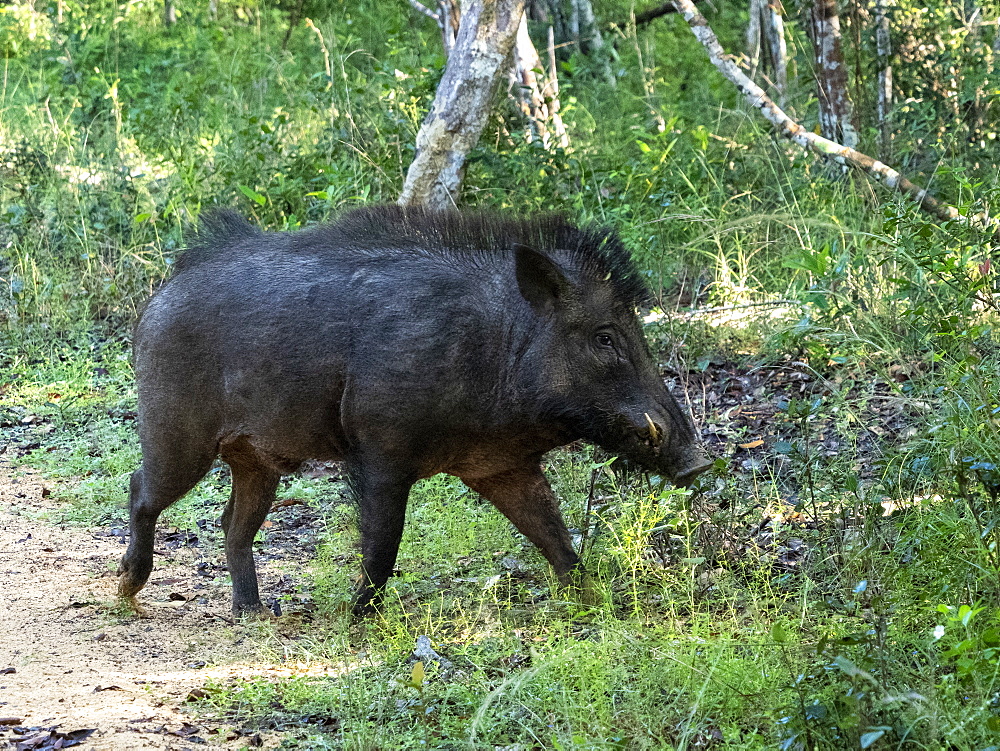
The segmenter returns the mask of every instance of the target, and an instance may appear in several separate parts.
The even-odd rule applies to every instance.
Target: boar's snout
[[[674,484],[679,487],[689,487],[698,476],[710,469],[713,463],[705,454],[699,450],[695,453],[699,455],[684,469],[679,472],[673,479]]]
[[[677,487],[687,487],[700,475],[712,467],[712,461],[698,444],[693,427],[684,417],[679,420],[664,419],[663,415],[652,416],[648,413],[643,413],[641,417],[629,419],[641,445],[640,452],[644,454],[651,451],[653,455],[640,463],[669,477]],[[666,426],[673,423],[673,431]]]
[[[689,487],[697,477],[712,467],[713,462],[693,438],[689,441],[673,443],[664,440],[658,448],[658,463],[664,472],[669,476],[676,487]]]

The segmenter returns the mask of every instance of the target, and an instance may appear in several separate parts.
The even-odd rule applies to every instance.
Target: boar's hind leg
[[[129,511],[130,515],[130,534],[129,545],[120,565],[119,595],[131,599],[145,584],[153,567],[153,552],[155,524],[161,512],[187,493],[207,472],[211,466],[214,456],[208,452],[199,455],[167,457],[159,456],[147,446],[144,450],[143,465],[132,474],[130,482]]]
[[[407,501],[413,479],[406,473],[394,471],[387,465],[376,461],[368,461],[350,467],[349,473],[352,490],[359,505],[362,552],[362,574],[354,596],[353,611],[355,615],[366,615],[375,610],[384,587],[394,568],[403,531]]]
[[[225,551],[233,588],[233,613],[239,616],[265,611],[259,596],[258,581],[253,557],[252,546],[255,535],[262,525],[273,503],[281,474],[265,467],[248,458],[227,455],[223,458],[229,463],[232,471],[232,488],[230,498],[222,514],[221,522],[225,537]]]
[[[579,563],[579,558],[572,549],[570,537],[559,511],[557,500],[538,462],[530,465],[490,477],[473,480],[462,478],[467,485],[492,503],[514,524],[516,528],[538,547],[552,566],[562,585],[568,586],[574,583],[572,574]]]

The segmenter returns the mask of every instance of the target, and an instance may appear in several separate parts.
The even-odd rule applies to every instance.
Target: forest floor
[[[149,617],[124,614],[115,597],[115,569],[124,549],[123,530],[98,527],[62,526],[44,518],[56,509],[39,477],[28,470],[16,470],[0,456],[0,568],[4,593],[0,614],[0,744],[26,749],[60,748],[82,739],[81,747],[101,751],[132,749],[189,749],[207,744],[220,748],[273,747],[281,740],[274,731],[243,730],[223,723],[191,718],[184,704],[200,697],[199,689],[208,682],[244,677],[288,674],[289,666],[270,663],[266,644],[254,632],[254,624],[236,624],[229,614],[229,594],[219,562],[169,529],[158,531],[156,569],[140,597]],[[264,591],[273,591],[280,576],[288,583],[292,559],[300,564],[312,557],[314,550],[295,546],[276,546],[277,556],[259,562]]]

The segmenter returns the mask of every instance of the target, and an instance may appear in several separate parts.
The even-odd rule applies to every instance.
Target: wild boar
[[[612,230],[576,227],[557,216],[530,219],[384,206],[353,210],[334,223],[291,233],[262,233],[231,211],[217,212],[204,220],[198,242],[179,259],[174,276],[151,298],[136,326],[134,340],[142,463],[130,480],[130,542],[120,568],[120,595],[131,598],[143,587],[152,569],[154,525],[161,512],[188,492],[220,456],[232,469],[232,493],[221,518],[233,588],[233,611],[241,614],[262,609],[251,545],[273,502],[280,478],[308,459],[342,461],[360,511],[362,574],[353,600],[356,614],[371,611],[396,562],[410,488],[416,481],[442,472],[452,474],[494,504],[542,552],[564,584],[580,564],[540,461],[547,451],[582,438],[684,485],[709,466],[690,421],[668,391],[645,342],[636,311],[649,293],[627,250]]]

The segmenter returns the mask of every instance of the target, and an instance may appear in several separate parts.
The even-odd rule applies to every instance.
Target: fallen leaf
[[[745,449],[750,449],[759,447],[764,444],[764,439],[758,439],[747,443],[743,443],[739,444],[739,447]]]
[[[198,727],[185,722],[178,729],[166,731],[169,733],[181,737],[190,737],[199,731]]]
[[[288,498],[276,502],[271,506],[272,510],[295,505],[306,505],[306,503],[303,499],[297,498]]]
[[[80,744],[97,730],[93,729],[81,729],[65,733],[58,732],[54,730],[47,731],[18,742],[15,747],[16,751],[46,751],[65,748]]]

